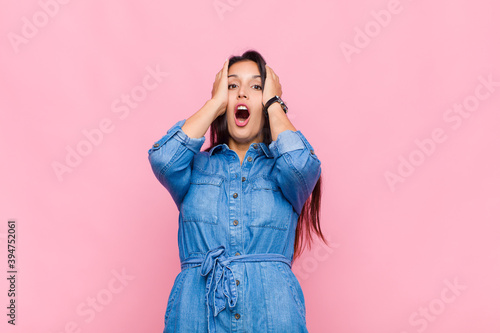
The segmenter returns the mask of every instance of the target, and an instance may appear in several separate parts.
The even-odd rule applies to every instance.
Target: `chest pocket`
[[[253,180],[251,191],[251,197],[252,207],[250,227],[262,227],[271,228],[279,230],[287,230],[289,225],[293,208],[291,204],[286,200],[277,184],[273,180],[261,177],[259,177]]]
[[[193,172],[190,183],[190,187],[181,205],[181,215],[184,222],[201,222],[213,224],[218,224],[218,219],[219,205],[223,178],[216,175],[209,175],[200,173],[193,170]]]

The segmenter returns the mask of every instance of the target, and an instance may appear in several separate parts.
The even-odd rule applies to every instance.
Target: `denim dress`
[[[246,153],[242,165],[236,152],[230,149],[227,144],[219,144],[208,152],[200,151],[206,137],[190,138],[181,128],[186,120],[176,122],[147,152],[154,175],[169,192],[179,211],[178,224],[178,242],[181,270],[176,277],[168,299],[164,320],[164,332],[220,332],[268,332],[284,333],[307,332],[305,303],[302,288],[291,269],[297,220],[305,202],[312,192],[321,172],[320,162],[312,147],[300,131],[284,130],[269,146],[263,143],[252,143]]]

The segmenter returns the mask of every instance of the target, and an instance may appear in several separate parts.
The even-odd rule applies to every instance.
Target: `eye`
[[[254,85],[251,87],[255,87],[255,89],[260,90],[262,90],[262,87],[259,85]]]
[[[234,84],[229,84],[228,87],[228,89],[235,88],[236,88],[236,84],[232,83]]]

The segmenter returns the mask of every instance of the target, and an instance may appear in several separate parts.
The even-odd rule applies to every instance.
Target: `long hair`
[[[319,218],[321,198],[321,174],[311,194],[306,201],[297,222],[297,226],[295,236],[293,261],[300,256],[304,250],[305,246],[311,248],[312,237],[314,232],[326,244],[328,244],[320,228],[320,218]],[[227,119],[226,112],[218,117],[211,123],[210,130],[210,146],[203,151],[207,152],[215,146],[224,143],[229,144],[229,132],[227,128]],[[265,61],[261,54],[254,50],[248,50],[240,56],[232,56],[229,60],[228,69],[237,62],[249,60],[257,64],[262,80],[262,91],[264,87],[266,75]],[[265,119],[263,130],[264,143],[269,146],[272,141],[271,131],[268,117],[264,117]]]

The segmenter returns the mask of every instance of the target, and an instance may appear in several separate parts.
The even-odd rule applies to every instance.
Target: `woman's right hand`
[[[223,67],[216,75],[212,91],[212,100],[216,101],[217,109],[217,117],[225,113],[226,111],[228,100],[228,67],[229,59],[226,59]]]

